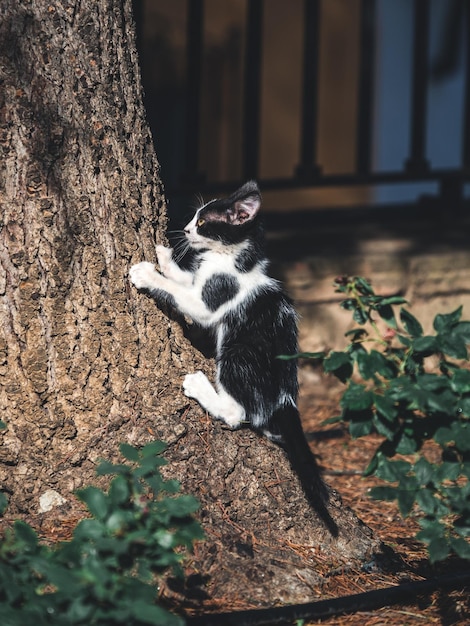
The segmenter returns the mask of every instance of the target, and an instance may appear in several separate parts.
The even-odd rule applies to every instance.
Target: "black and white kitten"
[[[296,404],[298,389],[296,360],[279,360],[277,355],[294,355],[297,351],[297,328],[294,308],[277,281],[266,274],[268,262],[263,252],[263,233],[258,214],[261,203],[260,192],[256,183],[251,180],[226,199],[216,199],[199,208],[184,230],[187,246],[192,258],[188,269],[182,269],[172,258],[173,250],[160,245],[156,248],[160,273],[151,262],[141,262],[130,269],[130,280],[139,289],[146,289],[158,301],[168,303],[213,334],[216,345],[216,382],[214,387],[201,371],[186,375],[182,386],[186,395],[197,400],[210,414],[234,429],[246,423],[283,446],[294,470],[298,475],[309,503],[334,535],[338,529],[327,511],[328,491],[322,480],[318,466],[305,438]]]

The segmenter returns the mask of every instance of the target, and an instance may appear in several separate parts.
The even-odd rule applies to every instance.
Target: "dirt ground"
[[[301,392],[299,404],[305,431],[324,470],[326,481],[341,494],[342,498],[398,557],[395,563],[385,571],[337,571],[332,577],[330,564],[325,562],[324,573],[329,573],[318,588],[313,590],[320,600],[334,598],[388,587],[402,583],[422,580],[436,575],[469,570],[469,565],[453,558],[434,567],[428,563],[425,548],[413,538],[419,527],[414,517],[402,519],[394,503],[373,501],[368,496],[368,490],[380,482],[373,478],[361,478],[361,472],[366,466],[378,444],[378,439],[373,436],[352,441],[345,430],[337,426],[322,426],[323,421],[338,414],[342,385],[332,377],[327,377],[309,364],[303,364],[299,374]],[[311,622],[297,622],[296,625],[326,624],[332,626],[418,626],[438,624],[444,626],[468,626],[470,622],[470,594],[468,589],[451,592],[443,591],[417,597],[413,604],[399,605]],[[25,519],[35,526],[44,540],[51,542],[69,539],[77,522],[86,512],[79,502],[69,510],[69,518],[54,520],[49,518],[39,525],[37,519]],[[207,608],[209,612],[222,612],[242,610],[255,607],[245,606],[242,599],[227,598]],[[292,545],[292,550],[302,555],[303,546]]]

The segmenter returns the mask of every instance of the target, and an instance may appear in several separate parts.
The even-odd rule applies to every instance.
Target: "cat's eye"
[[[197,220],[197,226],[200,227],[204,224],[206,220],[202,218],[201,218]]]

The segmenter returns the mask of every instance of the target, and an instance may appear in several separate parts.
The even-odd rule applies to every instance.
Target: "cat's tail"
[[[329,512],[327,506],[330,495],[329,490],[322,478],[320,469],[305,437],[297,408],[292,405],[286,405],[276,410],[272,417],[272,423],[276,425],[282,438],[281,444],[287,455],[293,470],[297,474],[306,497],[311,507],[328,529],[333,536],[338,536],[338,527]]]

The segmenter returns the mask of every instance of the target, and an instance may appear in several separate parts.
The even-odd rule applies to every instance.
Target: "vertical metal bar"
[[[359,57],[358,100],[356,139],[356,172],[361,175],[370,174],[372,163],[373,115],[375,52],[375,0],[362,0],[360,22]]]
[[[187,76],[186,83],[187,94],[186,101],[186,133],[185,178],[188,183],[195,183],[200,181],[199,164],[200,116],[200,102],[202,78],[203,49],[204,41],[203,33],[204,21],[204,0],[187,0],[187,22],[186,65]]]
[[[143,24],[145,12],[145,8],[143,0],[132,0],[132,10],[135,24],[136,42],[136,46],[139,56],[142,57],[143,28]]]
[[[426,148],[427,95],[428,71],[429,24],[430,12],[430,0],[414,0],[413,16],[414,24],[413,55],[412,86],[411,125],[410,148],[410,156],[406,163],[406,169],[411,173],[418,173],[428,170],[429,165],[425,156]]]
[[[464,13],[466,37],[466,51],[465,58],[464,87],[465,91],[464,96],[464,108],[463,131],[462,163],[462,167],[466,169],[468,175],[470,172],[470,7],[468,3],[464,3]]]
[[[318,100],[319,79],[320,17],[320,0],[304,0],[304,29],[302,95],[302,111],[300,145],[300,163],[296,169],[296,175],[300,178],[311,178],[320,175],[320,168],[316,162],[317,152]]]
[[[244,70],[243,115],[242,158],[242,171],[245,179],[257,178],[259,166],[260,140],[261,135],[260,130],[261,82],[263,12],[263,0],[248,0],[247,10],[246,35]]]

